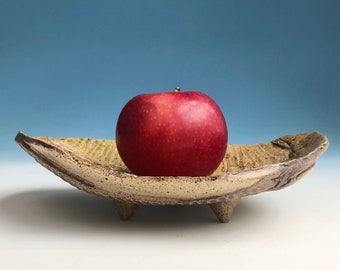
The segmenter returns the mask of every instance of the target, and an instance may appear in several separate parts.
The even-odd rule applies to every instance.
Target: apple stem
[[[174,92],[180,92],[181,91],[180,87],[175,87]]]

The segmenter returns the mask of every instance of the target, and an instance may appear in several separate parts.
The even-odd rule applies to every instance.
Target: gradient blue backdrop
[[[316,130],[324,133],[330,138],[331,146],[327,154],[338,154],[340,141],[340,1],[317,1],[309,0],[280,1],[156,0],[80,1],[64,0],[0,0],[0,161],[26,160],[30,159],[13,141],[17,131],[21,130],[33,136],[114,138],[116,120],[121,109],[128,100],[137,94],[170,90],[179,85],[184,90],[194,89],[205,92],[216,100],[226,116],[230,134],[230,143],[254,143],[270,140],[282,135]]]

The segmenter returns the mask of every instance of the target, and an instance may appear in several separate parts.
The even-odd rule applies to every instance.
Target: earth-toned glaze
[[[236,205],[242,197],[268,191],[278,190],[294,183],[309,172],[327,148],[329,143],[326,136],[318,132],[304,133],[281,137],[270,142],[251,145],[229,145],[224,159],[213,175],[204,177],[158,177],[138,176],[130,172],[119,157],[114,140],[106,140],[83,138],[70,138],[30,137],[19,131],[15,139],[20,146],[39,163],[67,182],[81,190],[113,200],[121,218],[125,221],[132,216],[137,206],[142,204],[157,205],[180,204],[209,204],[220,222],[228,222]]]

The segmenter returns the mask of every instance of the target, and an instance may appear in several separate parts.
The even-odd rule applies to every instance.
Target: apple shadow
[[[245,199],[241,200],[235,210],[230,223],[226,224],[220,224],[208,205],[158,206],[139,206],[133,217],[128,221],[124,222],[120,220],[112,202],[106,199],[82,192],[76,189],[67,188],[63,189],[43,189],[31,190],[10,195],[0,200],[0,211],[5,223],[10,226],[32,231],[47,232],[96,232],[128,231],[130,232],[144,230],[151,231],[184,229],[188,227],[189,230],[207,228],[211,226],[225,226],[226,229],[239,226],[253,223],[260,219],[263,212],[263,204],[256,205],[256,202]]]

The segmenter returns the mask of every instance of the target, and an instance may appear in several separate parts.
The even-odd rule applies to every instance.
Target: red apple
[[[224,157],[227,147],[228,133],[225,119],[222,112],[214,100],[204,93],[195,91],[181,92],[177,87],[174,92],[167,92],[148,94],[142,94],[134,97],[123,108],[118,119],[116,131],[116,142],[118,151],[123,161],[130,170],[137,175],[160,176],[206,176],[212,174]]]

